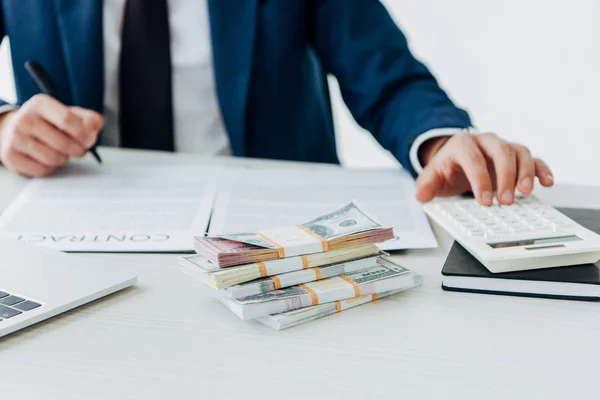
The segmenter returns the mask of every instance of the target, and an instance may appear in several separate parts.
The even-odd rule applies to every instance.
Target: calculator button
[[[512,241],[514,238],[512,234],[501,234],[489,233],[489,232],[484,235],[484,237],[487,242],[506,241]]]
[[[479,204],[468,202],[470,203],[466,203],[458,204],[460,208],[461,208],[467,211],[472,212],[479,210],[481,208]]]
[[[469,231],[470,230],[478,228],[479,226],[478,224],[470,222],[469,222],[461,225],[461,229]]]
[[[549,225],[552,230],[554,231],[558,231],[562,229],[562,227],[555,225],[557,224],[551,223]]]
[[[456,206],[455,208],[454,204],[449,204],[443,203],[445,204],[438,204],[437,206],[439,209],[447,212],[455,210]]]
[[[542,229],[549,228],[550,226],[549,224],[543,221],[539,220],[536,221],[530,224],[532,228],[538,230],[538,229]]]
[[[471,236],[483,236],[485,232],[484,231],[484,230],[479,228],[477,229],[469,230],[467,233]]]
[[[485,224],[486,227],[493,230],[499,228],[503,226],[499,223],[495,222],[490,222]]]
[[[469,225],[475,225],[478,223],[472,219],[468,217],[460,217],[460,218],[455,219],[461,223],[461,226]]]
[[[561,216],[559,215],[548,213],[541,213],[540,216],[549,221],[555,221],[561,219]]]
[[[540,237],[543,237],[547,235],[540,234],[539,237],[536,232],[529,232],[517,233],[513,232],[508,234],[486,234],[484,237],[487,243],[496,242],[511,242],[515,241],[536,239]]]
[[[511,226],[511,230],[514,232],[518,233],[519,232],[525,232],[530,231],[532,230],[530,226],[528,225],[518,225],[516,226]]]
[[[569,221],[563,221],[557,220],[559,221],[553,221],[553,225],[558,229],[570,228],[574,226],[574,223],[573,223]]]
[[[527,217],[531,215],[531,214],[528,210],[521,208],[518,209],[513,211],[514,214],[520,217]]]
[[[542,217],[550,219],[550,218],[554,219],[565,218],[564,214],[561,213],[555,210],[545,210],[541,212],[540,213],[540,214]]]

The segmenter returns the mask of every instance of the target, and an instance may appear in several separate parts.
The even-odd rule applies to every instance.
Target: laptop
[[[39,246],[20,243],[7,236],[0,235],[0,337],[4,336],[31,325],[47,319],[130,286],[136,282],[137,277],[135,272],[106,258],[96,256],[68,254]]]

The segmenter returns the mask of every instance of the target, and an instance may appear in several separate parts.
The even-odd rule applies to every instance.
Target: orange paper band
[[[353,286],[355,294],[356,297],[360,296],[360,288],[358,284],[346,276],[342,275],[340,275],[340,278],[351,284]]]
[[[256,264],[258,264],[260,272],[261,277],[263,277],[267,276],[267,271],[266,266],[264,262],[259,262]]]
[[[279,278],[275,275],[270,277],[273,281],[275,286],[276,291],[277,290],[281,288],[281,282]]]
[[[374,292],[371,296],[371,300],[373,301],[377,300],[377,294],[375,293]]]
[[[285,251],[283,247],[279,244],[270,239],[261,233],[259,232],[255,232],[255,234],[263,240],[271,244],[277,248],[279,258],[285,258]]]
[[[315,272],[316,280],[321,280],[322,278],[321,272],[319,268],[310,268]]]
[[[302,284],[298,286],[308,292],[311,296],[312,306],[313,304],[313,306],[318,304],[318,296],[316,292],[307,286],[303,284]]]
[[[342,310],[342,306],[340,301],[335,301],[336,305],[336,312],[341,312]]]
[[[306,233],[312,236],[317,239],[321,242],[322,249],[323,253],[328,251],[328,244],[326,240],[322,237],[315,233],[309,229],[301,225],[297,225],[298,228],[302,230]]]
[[[308,265],[308,260],[306,256],[304,255],[302,255],[301,258],[303,265],[303,269],[307,269],[309,264]]]

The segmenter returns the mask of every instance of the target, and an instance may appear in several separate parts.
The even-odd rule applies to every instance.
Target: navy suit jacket
[[[405,38],[381,3],[376,0],[208,0],[216,85],[219,103],[234,155],[241,156],[338,163],[329,95],[326,76],[331,73],[338,79],[344,100],[358,123],[367,130],[408,169],[412,170],[408,155],[410,146],[416,136],[432,128],[471,126],[468,115],[452,103],[425,66],[411,55]],[[104,72],[102,18],[102,0],[2,0],[1,34],[10,38],[18,102],[22,103],[40,91],[24,69],[25,60],[38,60],[55,79],[61,99],[67,104],[76,105],[103,112]],[[153,93],[140,93],[141,100]]]

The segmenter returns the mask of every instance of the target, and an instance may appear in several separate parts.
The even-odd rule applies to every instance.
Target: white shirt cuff
[[[477,135],[481,131],[471,128],[457,128],[449,127],[447,128],[440,128],[432,129],[420,135],[416,138],[411,146],[409,153],[409,158],[413,168],[417,174],[420,174],[423,169],[418,156],[418,151],[420,146],[425,142],[430,139],[447,136],[452,136],[459,133],[466,131]]]
[[[4,114],[11,111],[18,110],[19,108],[18,106],[10,104],[0,105],[0,115]]]

